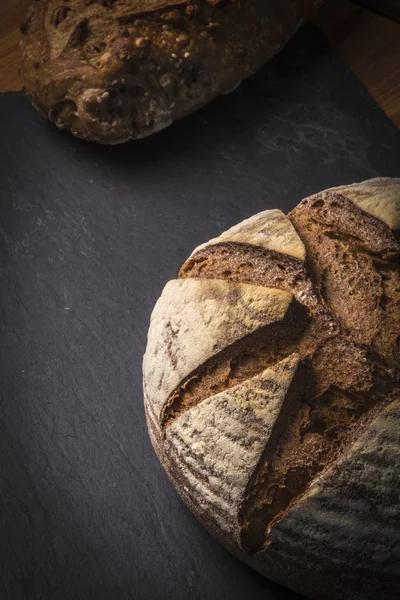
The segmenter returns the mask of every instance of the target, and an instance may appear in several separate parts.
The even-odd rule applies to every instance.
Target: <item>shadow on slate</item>
[[[151,310],[166,281],[173,277],[193,247],[253,213],[270,208],[291,209],[302,197],[327,187],[379,175],[400,175],[400,135],[316,29],[308,25],[273,62],[231,94],[153,138],[115,148],[97,147],[59,132],[36,114],[22,94],[0,95],[0,236],[1,268],[0,451],[1,477],[0,598],[9,600],[38,599],[243,600],[292,600],[298,597],[273,584],[241,564],[214,541],[189,513],[168,481],[153,452],[147,435],[142,404],[141,363]]]

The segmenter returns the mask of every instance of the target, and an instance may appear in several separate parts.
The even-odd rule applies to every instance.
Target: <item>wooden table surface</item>
[[[319,24],[342,55],[349,66],[364,83],[376,100],[396,124],[400,127],[400,25],[366,11],[343,0],[328,0],[322,8],[318,17]],[[19,25],[31,0],[0,0],[0,92],[20,89],[21,85],[18,72],[19,52]]]

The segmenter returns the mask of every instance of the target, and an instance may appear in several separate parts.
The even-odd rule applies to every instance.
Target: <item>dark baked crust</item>
[[[22,78],[27,93],[38,110],[57,125],[81,137],[101,143],[114,144],[146,136],[189,114],[219,95],[230,90],[261,66],[284,45],[299,25],[312,15],[315,0],[254,0],[247,2],[236,0],[43,0],[34,2],[22,29]]]
[[[330,190],[304,200],[287,218],[279,211],[262,212],[197,249],[181,268],[180,279],[167,285],[181,292],[179,302],[164,292],[153,315],[144,363],[145,406],[151,440],[161,461],[185,502],[200,520],[229,550],[271,579],[318,600],[358,600],[397,599],[400,594],[400,476],[399,472],[400,432],[400,373],[399,366],[400,288],[398,217],[400,209],[400,180],[381,179],[347,188],[355,200],[346,197],[346,190]],[[189,353],[192,342],[196,347],[197,361],[167,389],[163,383]],[[248,330],[248,312],[242,301],[246,293],[249,302],[258,297],[257,310],[270,306],[258,327]],[[209,285],[225,291],[212,306],[206,303]],[[239,286],[246,286],[235,312],[232,292]],[[195,335],[200,326],[207,335],[207,351],[201,349],[203,334]],[[182,306],[190,319],[181,320]],[[247,325],[241,334],[241,321]]]
[[[309,311],[310,321],[307,328],[302,327],[299,317],[291,326],[290,335],[279,324],[278,343],[273,344],[272,331],[259,340],[255,338],[237,354],[231,352],[225,360],[216,356],[218,368],[206,366],[195,375],[195,381],[182,382],[182,387],[173,398],[173,407],[179,414],[201,400],[239,383],[261,372],[269,364],[275,364],[285,356],[298,352],[301,356],[306,373],[304,385],[297,384],[297,392],[301,396],[300,409],[286,422],[286,429],[275,449],[275,456],[264,457],[249,485],[249,497],[241,511],[243,524],[242,546],[250,552],[265,546],[265,528],[288,508],[293,499],[302,494],[312,480],[335,456],[345,432],[378,402],[383,401],[399,383],[399,361],[397,341],[400,334],[400,323],[397,299],[399,287],[398,253],[399,245],[394,234],[384,222],[365,212],[344,196],[336,192],[325,192],[302,202],[289,216],[307,251],[307,265],[295,258],[238,242],[221,242],[207,246],[194,253],[180,271],[183,278],[220,279],[273,287],[290,291]],[[265,352],[272,344],[273,352]]]

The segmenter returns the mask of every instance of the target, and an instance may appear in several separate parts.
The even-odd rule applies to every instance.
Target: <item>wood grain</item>
[[[317,21],[350,67],[364,83],[374,97],[393,121],[400,127],[400,26],[395,23],[353,5],[343,0],[329,0],[322,8]],[[21,84],[18,70],[19,56],[19,25],[24,19],[25,12],[31,0],[1,0],[0,13],[0,92],[21,89]]]
[[[340,2],[336,1],[328,2],[322,8],[318,18],[318,22],[333,44],[338,49],[348,65],[364,83],[370,92],[392,120],[400,127],[400,25],[363,9],[355,6],[348,2]]]
[[[25,17],[26,12],[31,0],[1,0],[0,5],[0,92],[21,89],[21,84],[19,74],[19,46],[20,36],[19,27]]]

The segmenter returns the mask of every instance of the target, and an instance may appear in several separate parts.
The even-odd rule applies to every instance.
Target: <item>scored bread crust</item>
[[[238,340],[260,329],[283,320],[295,301],[290,293],[275,289],[270,289],[241,284],[231,285],[227,282],[210,280],[204,282],[194,279],[170,281],[167,285],[153,312],[147,341],[152,348],[152,353],[146,353],[143,367],[146,374],[145,383],[147,396],[154,398],[154,402],[149,408],[156,422],[160,422],[163,410],[166,406],[170,395],[188,376],[211,357]]]
[[[282,518],[271,530],[271,543],[265,550],[247,561],[255,568],[283,585],[289,586],[307,596],[324,600],[338,599],[365,600],[394,600],[399,598],[400,590],[400,462],[400,394],[394,400],[373,414],[371,418],[356,431],[350,446],[336,462],[311,484],[307,492]]]
[[[168,283],[153,313],[143,368],[145,408],[150,436],[157,454],[177,490],[195,515],[224,546],[249,565],[275,581],[317,600],[356,600],[397,599],[400,595],[400,394],[398,341],[400,333],[398,216],[400,207],[400,179],[378,179],[326,191],[306,199],[286,218],[279,210],[262,212],[197,249],[181,268],[180,279]],[[343,311],[334,294],[334,285],[348,312]],[[348,287],[353,286],[352,295],[346,297]]]
[[[400,178],[376,178],[372,180],[354,184],[347,186],[342,186],[328,190],[330,192],[337,192],[343,194],[354,202],[364,210],[376,217],[382,220],[394,231],[400,231],[400,204],[398,200],[400,193]]]
[[[202,511],[215,526],[233,541],[240,545],[240,511],[251,477],[267,447],[273,452],[273,447],[286,419],[286,413],[293,410],[293,402],[288,402],[287,397],[299,364],[299,355],[293,354],[254,378],[204,401],[184,414],[166,429],[164,453],[175,459],[177,476],[193,502],[200,497]],[[268,387],[269,393],[269,402],[265,404],[265,391]]]
[[[220,95],[231,90],[279,51],[302,23],[312,17],[317,0],[254,0],[250,2],[230,0],[43,0],[33,3],[21,31],[23,35],[21,72],[24,86],[31,100],[40,113],[61,128],[65,128],[80,137],[106,144],[115,144],[149,135],[184,117]]]
[[[226,242],[232,242],[255,245],[265,249],[278,252],[282,254],[286,254],[304,262],[306,255],[305,247],[293,226],[282,211],[273,208],[273,210],[265,211],[251,217],[234,226],[219,236],[200,246],[195,249],[191,256],[195,255],[200,251],[210,246]]]

